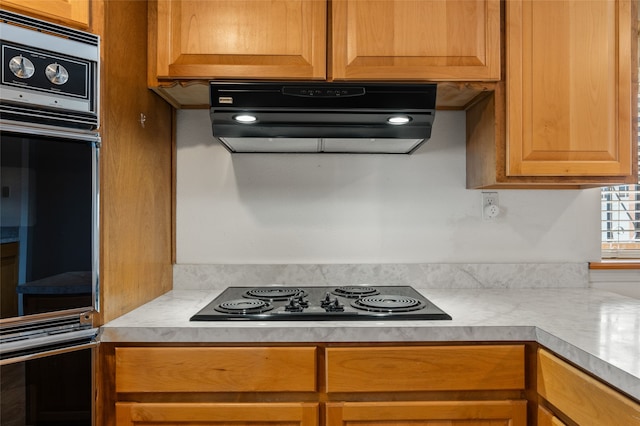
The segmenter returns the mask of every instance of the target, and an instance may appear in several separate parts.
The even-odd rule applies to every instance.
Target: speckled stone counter
[[[157,343],[192,342],[240,343],[363,342],[428,342],[535,341],[640,401],[640,300],[592,289],[417,289],[454,318],[450,321],[397,321],[257,322],[240,321],[212,322],[190,322],[189,318],[215,297],[221,290],[174,290],[103,326],[99,338],[103,342],[153,342]]]

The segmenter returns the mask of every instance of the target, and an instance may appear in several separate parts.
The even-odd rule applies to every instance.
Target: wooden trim
[[[589,269],[596,270],[635,270],[640,269],[640,258],[636,261],[611,261],[593,262],[589,262]]]

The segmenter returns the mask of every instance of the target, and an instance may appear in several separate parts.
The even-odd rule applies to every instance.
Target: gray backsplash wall
[[[207,110],[178,110],[177,115],[177,215],[176,219],[177,263],[174,268],[175,288],[214,288],[232,285],[283,284],[332,285],[337,283],[406,284],[428,288],[588,287],[589,283],[588,262],[599,260],[599,190],[498,190],[501,215],[494,221],[482,220],[481,191],[465,189],[465,115],[463,111],[437,111],[432,138],[413,155],[379,155],[229,154],[212,136]]]
[[[411,285],[418,288],[480,289],[485,288],[584,288],[588,286],[588,265],[584,263],[556,263],[552,264],[305,264],[283,265],[195,265],[179,264],[174,266],[174,289],[223,289],[229,286],[285,285],[294,286],[329,286],[359,284],[382,285]]]

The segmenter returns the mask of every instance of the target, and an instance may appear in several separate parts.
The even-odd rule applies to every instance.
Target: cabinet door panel
[[[322,0],[220,0],[212,1],[194,0],[157,0],[157,43],[156,72],[158,78],[293,78],[324,79],[326,74],[326,2]]]
[[[396,426],[412,426],[418,424],[428,426],[456,425],[461,426],[526,426],[526,401],[439,401],[437,402],[359,402],[327,403],[326,412],[327,424],[333,426],[380,426],[392,424]]]
[[[177,424],[207,426],[220,426],[232,424],[236,426],[267,426],[271,425],[286,426],[318,426],[318,403],[291,403],[147,403],[116,403],[116,423],[120,426],[147,425],[173,425]]]
[[[354,0],[333,0],[332,5],[332,70],[334,79],[400,79],[459,80],[500,80],[500,2],[496,0],[430,1],[386,0],[364,1]]]
[[[0,3],[1,7],[7,7],[14,10],[18,10],[60,23],[66,24],[86,30],[89,26],[89,21],[90,7],[89,0],[2,0]]]
[[[244,392],[263,391],[267,392],[286,391],[316,391],[316,347],[246,347],[208,348],[204,347],[146,348],[123,347],[116,349],[116,392]]]
[[[539,349],[537,357],[537,389],[539,394],[551,404],[578,424],[591,425],[640,425],[640,404],[624,396],[565,362],[543,349]]]
[[[507,174],[513,176],[623,176],[632,174],[633,137],[632,118],[635,100],[632,88],[632,22],[630,1],[506,1],[507,92],[508,154]]]
[[[524,345],[492,345],[490,346],[455,346],[348,348],[328,348],[326,354],[327,392],[347,392],[404,391],[408,389],[418,391],[453,390],[525,389],[525,364]]]

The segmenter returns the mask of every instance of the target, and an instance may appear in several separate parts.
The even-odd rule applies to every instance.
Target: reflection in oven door
[[[93,349],[87,348],[0,366],[0,386],[2,397],[0,401],[0,418],[2,426],[46,425],[83,426],[92,424],[93,364]]]
[[[94,240],[95,217],[97,149],[93,142],[9,134],[1,134],[0,171],[2,193],[0,201],[2,244],[2,302],[0,316],[4,318],[77,308],[91,309],[95,277]]]

